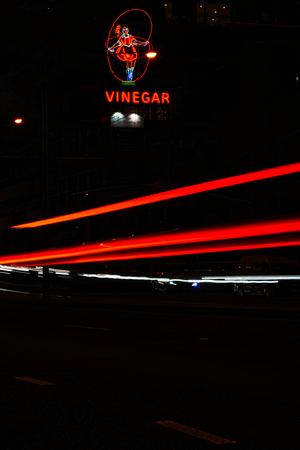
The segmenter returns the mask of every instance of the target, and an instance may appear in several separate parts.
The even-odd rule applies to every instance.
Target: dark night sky
[[[299,72],[299,27],[288,26],[292,18],[282,14],[284,23],[273,26],[237,26],[201,29],[183,24],[166,26],[163,16],[163,2],[125,2],[117,1],[112,4],[95,1],[43,0],[5,1],[2,9],[1,28],[5,38],[1,44],[0,75],[0,116],[2,132],[0,151],[2,158],[2,176],[7,175],[7,167],[13,173],[11,159],[5,160],[5,155],[22,157],[21,164],[30,164],[30,156],[35,155],[40,145],[42,110],[41,88],[46,70],[56,90],[58,104],[61,96],[81,83],[116,88],[106,64],[104,44],[110,25],[124,9],[143,8],[149,12],[154,22],[153,43],[160,56],[145,78],[143,88],[151,86],[183,92],[181,116],[178,124],[161,139],[162,145],[169,144],[172,148],[170,184],[182,185],[298,161],[299,135],[299,102],[296,77]],[[153,145],[153,154],[157,159],[133,168],[125,165],[115,170],[118,177],[127,170],[128,177],[118,181],[120,185],[144,181],[150,184],[160,179],[166,181],[166,165]],[[273,201],[267,201],[267,190],[263,191],[258,186],[252,193],[254,200],[260,202],[255,211],[260,217],[272,215]],[[290,209],[294,213],[298,212],[299,202],[290,201],[299,184],[292,178],[281,206],[283,211]],[[60,131],[60,112],[53,113],[50,108],[50,128],[54,142]],[[222,195],[213,194],[205,197],[208,215],[214,215],[213,208],[222,204]],[[243,19],[259,17],[258,5],[246,8],[251,2],[240,2]],[[194,2],[174,2],[174,12],[188,13]],[[84,68],[79,57],[80,53],[97,55],[96,62]],[[23,129],[16,130],[11,124],[16,114],[25,116]],[[180,218],[193,223],[193,213],[186,202],[186,213]],[[227,199],[240,197],[234,192],[226,192]],[[231,212],[234,217],[239,213],[239,207],[234,205]],[[202,134],[201,127],[204,122],[209,124]],[[175,39],[179,32],[183,39]]]

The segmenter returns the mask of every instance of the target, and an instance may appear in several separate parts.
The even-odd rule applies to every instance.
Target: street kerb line
[[[170,421],[157,421],[155,423],[168,428],[185,433],[186,434],[193,436],[197,438],[211,442],[217,444],[234,444],[237,442],[232,440],[231,440],[215,435],[196,429],[176,422]]]
[[[67,324],[62,325],[65,327],[76,328],[87,329],[96,330],[107,331],[111,331],[111,329],[105,328],[95,327],[87,326],[77,325]]]
[[[30,293],[31,292],[23,291],[13,290],[2,288],[0,288],[0,291],[4,292],[15,293],[21,294],[25,294],[29,295]]]
[[[49,382],[37,379],[32,378],[30,377],[22,376],[20,377],[13,377],[16,379],[23,381],[29,382],[34,384],[43,385],[54,385],[54,383]]]

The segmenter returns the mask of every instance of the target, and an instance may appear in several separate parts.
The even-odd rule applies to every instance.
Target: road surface
[[[139,294],[133,303],[132,294],[114,294],[106,297],[106,302],[96,302],[82,298],[46,301],[28,296],[2,296],[0,300],[1,352],[0,384],[1,398],[1,449],[117,449],[209,449],[220,443],[227,447],[239,449],[299,449],[299,318],[279,314],[249,314],[249,309],[223,308],[208,309],[179,306],[178,299],[168,296],[168,307],[160,297],[154,296],[155,307],[145,305],[142,309],[135,305]],[[214,302],[222,305],[221,292]],[[140,302],[145,298],[141,293]]]

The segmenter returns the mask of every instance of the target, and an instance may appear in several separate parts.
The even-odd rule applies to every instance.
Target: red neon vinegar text
[[[159,93],[155,92],[151,94],[148,92],[144,92],[140,93],[139,91],[128,92],[122,91],[121,92],[117,91],[110,91],[112,92],[105,91],[106,98],[108,102],[125,103],[136,103],[134,104],[142,103],[146,104],[150,103],[165,104],[170,104],[170,94],[165,92]]]

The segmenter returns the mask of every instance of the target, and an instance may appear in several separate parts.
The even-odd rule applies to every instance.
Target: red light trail
[[[148,255],[153,252],[155,256],[166,256],[165,251],[175,255],[178,250],[173,246],[192,244],[207,243],[211,241],[227,241],[232,239],[233,243],[227,244],[228,249],[221,251],[228,251],[234,244],[234,240],[246,238],[252,238],[260,236],[272,236],[285,233],[291,233],[300,232],[300,218],[294,218],[290,219],[268,221],[250,224],[236,225],[206,229],[194,230],[189,230],[160,233],[153,235],[107,241],[101,243],[76,246],[63,249],[57,249],[7,256],[0,258],[0,264],[12,264],[31,263],[31,265],[41,264],[50,260],[60,260],[67,258],[75,259],[95,255],[105,254],[107,259],[121,259],[114,253],[135,250],[140,250],[141,254]],[[162,250],[158,249],[156,255],[154,247],[172,247],[167,250],[163,249],[164,255],[160,254]],[[207,244],[209,248],[216,248],[219,244]],[[282,242],[283,238],[274,238],[275,242]]]
[[[27,223],[16,225],[11,228],[32,228],[59,223],[107,213],[158,202],[186,196],[218,189],[276,177],[300,172],[300,162],[272,168],[249,173],[211,181],[198,184],[175,189],[137,198],[82,211]]]
[[[70,258],[52,259],[40,261],[38,260],[33,264],[24,263],[23,266],[42,265],[53,265],[83,263],[98,262],[127,260],[164,257],[173,256],[179,256],[197,254],[224,252],[243,250],[296,246],[300,246],[300,240],[290,240],[288,238],[280,240],[279,238],[272,241],[242,242],[237,240],[230,243],[226,242],[219,242],[211,244],[196,244],[183,246],[151,248],[141,249],[136,249],[127,251],[105,252],[101,254],[69,257]]]

